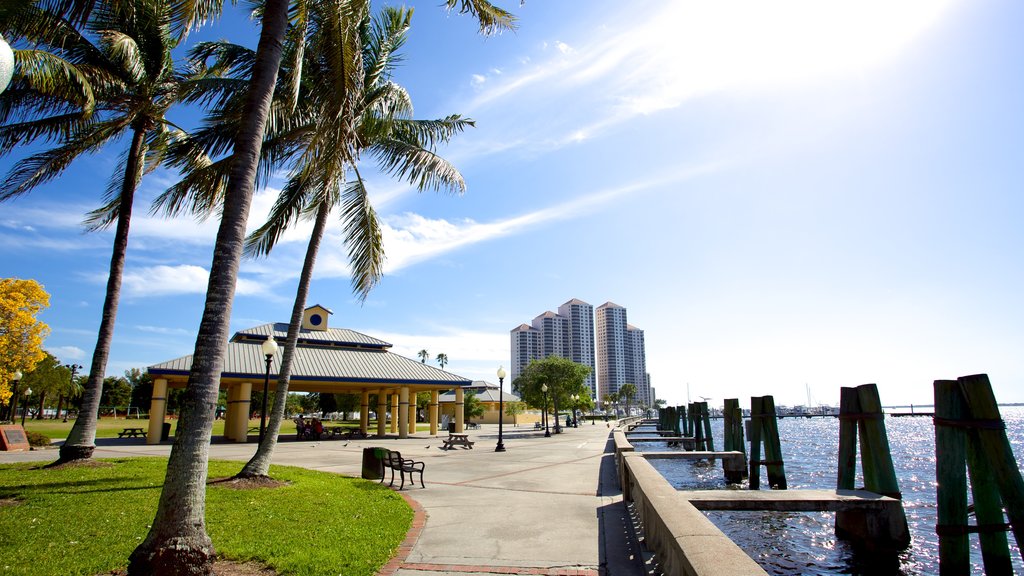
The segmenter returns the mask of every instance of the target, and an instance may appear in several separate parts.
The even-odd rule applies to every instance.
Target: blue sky
[[[482,39],[472,20],[440,11],[436,1],[418,3],[398,82],[407,87],[422,119],[461,112],[478,123],[444,151],[468,180],[466,195],[419,194],[371,172],[367,177],[385,227],[386,275],[362,305],[351,293],[338,229],[332,231],[321,252],[309,302],[333,309],[332,323],[391,341],[395,352],[412,357],[422,348],[449,355],[449,371],[494,382],[497,365],[510,363],[509,330],[572,298],[626,306],[630,323],[645,330],[648,368],[659,397],[676,404],[701,395],[714,399],[773,394],[778,404],[803,404],[808,386],[815,402],[836,403],[840,387],[877,382],[884,404],[931,403],[931,381],[986,371],[1002,402],[1024,402],[1024,276],[1021,264],[1024,168],[1024,37],[1019,32],[1024,4],[1008,1],[817,2],[619,2],[615,1],[506,3],[520,19],[519,31]],[[52,294],[51,307],[41,316],[53,329],[44,346],[65,362],[89,363],[99,320],[112,234],[82,234],[82,214],[97,205],[123,145],[90,157],[44,188],[0,207],[1,274],[37,280]],[[160,171],[144,179],[134,223],[109,374],[192,353],[216,223],[150,218],[144,208],[176,175]],[[288,317],[305,245],[299,230],[268,259],[243,263],[232,321],[235,330]],[[251,26],[236,13],[194,37],[252,38]],[[255,195],[251,227],[257,227],[275,195],[280,180]],[[16,156],[0,160],[4,173]]]

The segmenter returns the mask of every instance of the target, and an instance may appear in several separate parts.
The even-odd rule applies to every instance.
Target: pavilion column
[[[438,434],[438,416],[439,394],[438,390],[432,390],[429,408],[430,435],[435,436]]]
[[[455,389],[456,394],[455,411],[455,433],[464,433],[464,393],[463,388],[460,387]]]
[[[398,433],[399,407],[399,398],[397,394],[391,393],[391,428],[390,432],[394,434]]]
[[[414,435],[417,431],[417,395],[415,392],[411,392],[411,396],[408,411],[409,433]]]
[[[398,429],[399,438],[408,438],[409,432],[409,413],[408,409],[409,405],[409,386],[404,386],[399,389]]]
[[[167,379],[160,378],[154,380],[149,415],[147,439],[146,440],[147,444],[158,444],[160,440],[162,429],[166,414],[167,384]]]
[[[252,384],[249,382],[243,382],[238,385],[238,389],[235,403],[236,409],[236,420],[232,423],[233,427],[233,439],[238,442],[247,442],[251,401],[251,396]]]
[[[386,393],[383,389],[379,389],[377,393],[378,398],[377,407],[377,437],[384,437],[386,434],[386,430],[385,426],[386,422]]]
[[[361,405],[360,426],[360,430],[364,435],[368,433],[369,409],[369,392],[367,389],[363,389],[361,395]]]
[[[226,440],[234,440],[234,423],[237,419],[235,403],[236,404],[238,388],[236,384],[228,387],[227,396],[227,408],[225,414],[224,434],[223,435]]]

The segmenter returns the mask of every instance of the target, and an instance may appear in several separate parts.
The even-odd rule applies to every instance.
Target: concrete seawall
[[[615,455],[624,499],[633,503],[642,523],[642,530],[647,548],[656,554],[657,560],[665,574],[696,576],[741,576],[748,575],[767,576],[766,572],[677,491],[640,453],[636,453],[627,439],[623,429],[614,430]]]

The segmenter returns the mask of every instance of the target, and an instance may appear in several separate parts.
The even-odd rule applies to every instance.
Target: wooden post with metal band
[[[840,426],[837,481],[837,490],[851,490],[855,489],[856,454],[858,444],[861,449],[861,466],[863,473],[864,489],[873,493],[901,500],[901,496],[885,428],[884,418],[876,384],[868,384],[853,388],[841,387],[840,406]],[[882,518],[863,510],[849,510],[836,512],[835,526],[836,536],[848,539],[852,538],[864,542],[869,546],[885,550],[902,550],[910,544],[910,536],[904,509],[900,506],[887,508]]]

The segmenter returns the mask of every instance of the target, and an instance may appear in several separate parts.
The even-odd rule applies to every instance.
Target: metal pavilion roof
[[[292,369],[291,383],[300,386],[303,382],[327,384],[358,384],[425,385],[455,387],[470,386],[471,380],[414,360],[389,352],[391,344],[351,330],[335,328],[323,331],[302,330]],[[267,369],[261,346],[269,334],[282,346],[272,363],[271,376],[275,374],[273,367],[279,366],[288,324],[272,323],[237,332],[228,344],[222,378],[262,380]],[[188,355],[148,367],[148,372],[155,376],[188,376],[192,363],[192,355]]]

